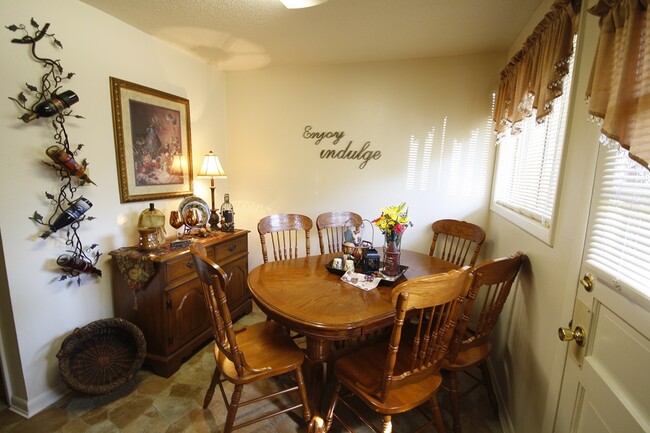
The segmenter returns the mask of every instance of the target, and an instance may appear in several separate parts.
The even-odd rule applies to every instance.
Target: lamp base
[[[208,222],[212,230],[218,230],[218,225],[220,220],[219,213],[214,209],[212,209],[210,215],[209,220]]]

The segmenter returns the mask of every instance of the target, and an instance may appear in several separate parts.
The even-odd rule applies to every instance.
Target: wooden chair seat
[[[443,369],[448,370],[453,370],[455,371],[468,369],[478,365],[488,357],[492,350],[492,346],[489,342],[481,345],[469,348],[459,353],[453,361],[446,359],[443,363]]]
[[[397,414],[410,410],[428,401],[432,393],[438,390],[442,382],[442,378],[439,372],[432,374],[427,373],[419,380],[398,388],[393,388],[384,402],[376,395],[381,387],[386,359],[388,355],[388,340],[382,340],[371,346],[365,347],[352,354],[337,361],[334,368],[336,377],[346,388],[354,393],[376,412],[384,414]],[[411,349],[403,344],[398,352],[399,356],[396,360],[394,375],[398,376],[409,369]]]
[[[442,219],[433,223],[431,227],[433,234],[429,255],[441,258],[460,266],[468,265],[474,266],[476,262],[481,248],[486,236],[485,231],[480,227],[472,223],[450,219]]]
[[[301,247],[306,257],[310,256],[310,233],[313,226],[312,220],[307,216],[299,214],[274,214],[263,217],[258,223],[258,230],[264,264],[270,260],[268,251],[267,244],[270,243],[274,261],[286,260],[301,257]],[[297,339],[303,337],[303,335],[294,333],[291,338]],[[290,333],[287,329],[285,332]]]
[[[418,432],[434,423],[439,433],[444,433],[444,425],[436,397],[436,392],[442,384],[440,369],[449,349],[449,345],[462,310],[464,300],[473,277],[470,273],[470,266],[461,269],[417,278],[403,282],[393,289],[391,296],[395,311],[392,331],[388,339],[362,346],[335,361],[333,369],[336,383],[325,421],[326,430],[330,429],[335,418],[347,428],[346,422],[335,411],[338,402],[351,409],[353,413],[360,415],[348,399],[348,394],[355,395],[371,409],[382,415],[384,433],[393,432],[392,415],[402,414],[428,401],[433,415]],[[407,312],[418,317],[413,329],[404,332]],[[375,432],[381,431],[363,416],[359,417]],[[342,393],[343,386],[347,389],[348,393]]]
[[[272,321],[259,323],[235,332],[227,300],[228,285],[231,277],[225,273],[223,269],[207,257],[205,248],[199,243],[195,243],[190,246],[190,250],[203,292],[211,323],[214,340],[215,367],[212,378],[204,399],[203,407],[206,409],[213,397],[217,384],[228,412],[223,431],[229,433],[236,429],[294,410],[301,409],[305,422],[310,422],[311,412],[307,398],[307,393],[301,368],[304,360],[304,354],[282,327]],[[301,402],[288,407],[279,407],[275,401],[267,412],[235,425],[235,421],[239,408],[245,406],[296,391]],[[292,384],[277,391],[261,396],[242,401],[244,385],[279,376],[285,374],[290,374],[293,380]],[[229,402],[223,384],[225,380],[235,385]]]
[[[304,353],[287,334],[284,328],[272,321],[265,321],[248,326],[236,333],[237,343],[241,352],[245,354],[247,363],[253,368],[264,369],[258,373],[245,370],[242,376],[238,375],[234,363],[223,354],[215,344],[214,349],[219,368],[223,376],[234,384],[246,384],[295,370],[300,367],[304,359]]]
[[[363,223],[362,217],[357,213],[346,211],[336,211],[323,213],[317,216],[316,223],[321,254],[329,253],[342,252],[346,229],[358,229]]]
[[[310,256],[310,232],[313,226],[313,222],[309,217],[299,214],[272,214],[264,217],[259,221],[257,226],[262,250],[263,260],[266,264],[269,260],[269,256],[267,244],[270,243],[274,261],[283,260],[300,257],[302,248],[304,256]]]
[[[462,315],[455,330],[449,353],[442,366],[443,369],[449,372],[449,387],[454,425],[454,433],[461,433],[460,414],[460,397],[473,390],[479,385],[487,386],[489,400],[494,412],[498,414],[497,402],[487,366],[487,359],[492,347],[489,341],[489,337],[496,324],[525,256],[521,251],[509,257],[504,257],[484,262],[473,269],[474,278],[468,291]],[[475,384],[463,393],[459,392],[457,372],[464,372],[476,380]],[[482,378],[469,374],[468,369],[479,366],[482,374]]]

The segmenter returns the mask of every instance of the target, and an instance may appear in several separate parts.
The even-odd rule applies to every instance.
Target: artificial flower
[[[384,235],[392,237],[403,234],[407,227],[412,225],[408,216],[408,209],[405,202],[397,206],[390,206],[382,210],[382,213],[380,217],[371,222],[376,225]]]

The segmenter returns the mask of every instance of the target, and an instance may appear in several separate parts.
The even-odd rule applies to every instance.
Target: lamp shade
[[[169,169],[170,174],[177,175],[183,175],[184,170],[185,166],[185,162],[182,156],[178,155],[174,155],[172,159],[172,163]]]
[[[226,175],[220,163],[218,156],[214,155],[211,150],[209,153],[205,155],[202,164],[202,166],[198,174],[198,177],[213,178],[226,178]]]

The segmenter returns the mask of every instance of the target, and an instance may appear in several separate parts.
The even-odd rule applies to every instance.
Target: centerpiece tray
[[[399,266],[399,273],[395,276],[388,276],[384,275],[381,271],[383,268],[383,262],[380,263],[379,271],[371,272],[366,273],[369,274],[374,274],[381,278],[380,285],[389,285],[393,283],[401,277],[402,277],[408,268],[408,266],[402,265]],[[333,260],[325,265],[325,268],[331,273],[339,275],[343,275],[347,272],[342,269],[337,269],[332,266]]]

